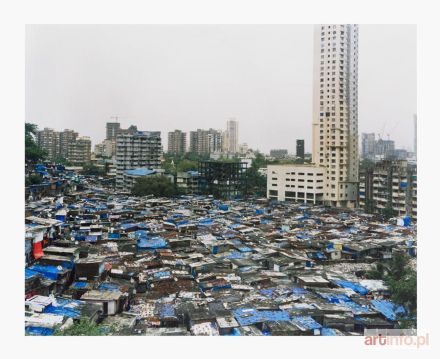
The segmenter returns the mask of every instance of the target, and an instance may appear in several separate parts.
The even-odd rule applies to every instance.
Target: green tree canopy
[[[410,320],[404,320],[404,326],[409,327],[414,327],[416,323],[417,303],[417,274],[415,270],[411,268],[409,256],[403,253],[396,253],[389,262],[381,262],[366,273],[367,278],[384,280],[389,289],[392,301],[397,304],[405,307],[409,313]]]
[[[85,164],[81,172],[84,175],[106,176],[106,172],[105,168],[99,167],[93,164]]]
[[[133,186],[132,193],[137,196],[153,195],[157,197],[171,197],[177,194],[176,186],[165,176],[145,176],[137,179],[135,185]]]
[[[38,128],[36,124],[29,123],[25,123],[25,158],[26,162],[36,163],[45,159],[47,155],[47,152],[37,145],[35,139],[37,134]]]
[[[87,319],[81,319],[80,321],[76,322],[68,328],[64,330],[60,330],[60,328],[56,328],[54,332],[54,336],[100,336],[109,335],[108,328],[102,327],[91,321]]]

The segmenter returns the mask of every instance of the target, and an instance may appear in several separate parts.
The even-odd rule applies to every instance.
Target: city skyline
[[[205,129],[212,128],[224,130],[228,118],[235,117],[240,124],[240,142],[267,153],[271,148],[285,148],[294,154],[296,138],[305,138],[305,152],[311,152],[313,33],[313,25],[231,25],[95,26],[27,26],[26,63],[26,121],[36,123],[40,128],[49,127],[59,131],[67,127],[90,137],[94,145],[105,139],[105,123],[113,121],[110,116],[118,116],[122,128],[134,124],[141,130],[162,132],[163,146],[167,149],[167,133],[177,129],[187,132],[200,128]],[[396,146],[413,150],[413,115],[416,111],[415,25],[360,25],[361,32],[359,74],[359,132],[376,132],[384,138],[389,134],[396,142]],[[82,51],[90,52],[85,60]],[[184,52],[185,45],[192,51]],[[134,71],[139,71],[139,76],[133,76]]]

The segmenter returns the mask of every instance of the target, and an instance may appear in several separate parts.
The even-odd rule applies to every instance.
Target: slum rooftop
[[[405,220],[405,227],[383,222],[379,217],[356,211],[339,210],[292,203],[270,203],[265,199],[222,201],[203,196],[182,196],[174,199],[137,197],[115,193],[94,183],[89,189],[29,203],[26,208],[26,314],[25,321],[26,333],[32,335],[51,335],[56,327],[68,326],[82,318],[98,322],[101,328],[126,335],[359,335],[367,328],[394,328],[404,309],[390,302],[388,289],[382,280],[368,280],[363,276],[373,263],[390,258],[395,252],[405,252],[416,258],[416,228]]]

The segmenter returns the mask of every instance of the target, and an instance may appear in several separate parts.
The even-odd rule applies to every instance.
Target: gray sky
[[[26,121],[38,124],[39,128],[49,127],[59,130],[69,128],[91,137],[94,145],[105,138],[105,124],[113,116],[118,116],[123,128],[135,123],[140,130],[161,130],[165,150],[167,133],[175,128],[187,131],[199,128],[211,128],[225,129],[227,118],[234,117],[239,121],[240,143],[245,142],[251,147],[267,152],[272,148],[286,148],[294,154],[296,138],[305,138],[307,152],[311,150],[313,29],[312,25],[31,25],[27,27],[26,48]],[[416,111],[416,25],[360,25],[359,46],[359,132],[376,132],[395,140],[397,146],[412,150],[413,128],[412,116]]]

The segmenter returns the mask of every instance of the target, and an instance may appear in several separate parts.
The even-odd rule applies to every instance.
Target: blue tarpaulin
[[[59,274],[62,270],[58,269],[56,266],[36,264],[30,267],[29,266],[29,270],[34,271],[39,273],[44,277],[51,280],[56,280],[58,277],[58,272]]]
[[[174,307],[170,304],[162,304],[160,307],[159,312],[159,316],[160,318],[173,317],[175,316],[175,311]]]
[[[230,253],[226,256],[223,258],[232,259],[239,259],[244,258],[244,255],[242,253],[235,251],[234,251]]]
[[[304,295],[310,293],[307,290],[301,287],[295,287],[291,289],[293,290],[292,291],[294,295],[299,296]]]
[[[372,300],[371,303],[374,309],[381,313],[383,315],[389,320],[393,320],[393,321],[397,320],[398,317],[403,316],[407,313],[406,312],[403,306],[399,306],[390,301],[386,300]]]
[[[333,293],[317,292],[317,295],[331,303],[341,303],[350,302],[351,300],[347,295],[340,293]]]
[[[209,226],[214,224],[214,222],[212,218],[203,218],[198,221],[198,225],[201,226]]]
[[[265,310],[259,311],[253,308],[240,308],[233,310],[234,316],[240,325],[243,326],[251,325],[256,323],[270,321],[289,321],[290,319],[288,312],[280,310],[278,311],[273,311]]]
[[[331,328],[322,327],[321,332],[321,336],[337,336],[337,333],[335,329]]]
[[[369,293],[368,289],[360,285],[353,282],[342,280],[335,280],[334,283],[339,286],[343,288],[349,288],[362,295],[365,295]]]
[[[42,327],[28,326],[25,330],[27,335],[44,336],[49,336],[53,335],[54,331],[54,329]]]
[[[158,249],[167,248],[167,243],[164,238],[158,236],[150,238],[146,237],[142,237],[137,240],[137,248],[142,250],[143,249],[147,250],[154,249]]]
[[[40,273],[36,271],[28,269],[27,267],[25,270],[25,278],[26,280],[40,275]]]
[[[292,322],[302,329],[309,330],[319,329],[323,327],[310,316],[295,316],[292,318]]]
[[[98,290],[101,291],[110,291],[114,292],[119,291],[120,286],[118,284],[105,282],[103,283],[102,283],[98,286]]]
[[[78,305],[82,303],[81,301],[63,298],[57,298],[56,305],[51,304],[44,309],[43,313],[62,315],[71,318],[78,318],[81,313]]]
[[[75,288],[76,289],[83,289],[87,287],[88,283],[86,282],[75,282],[73,283],[72,283],[71,287]]]

